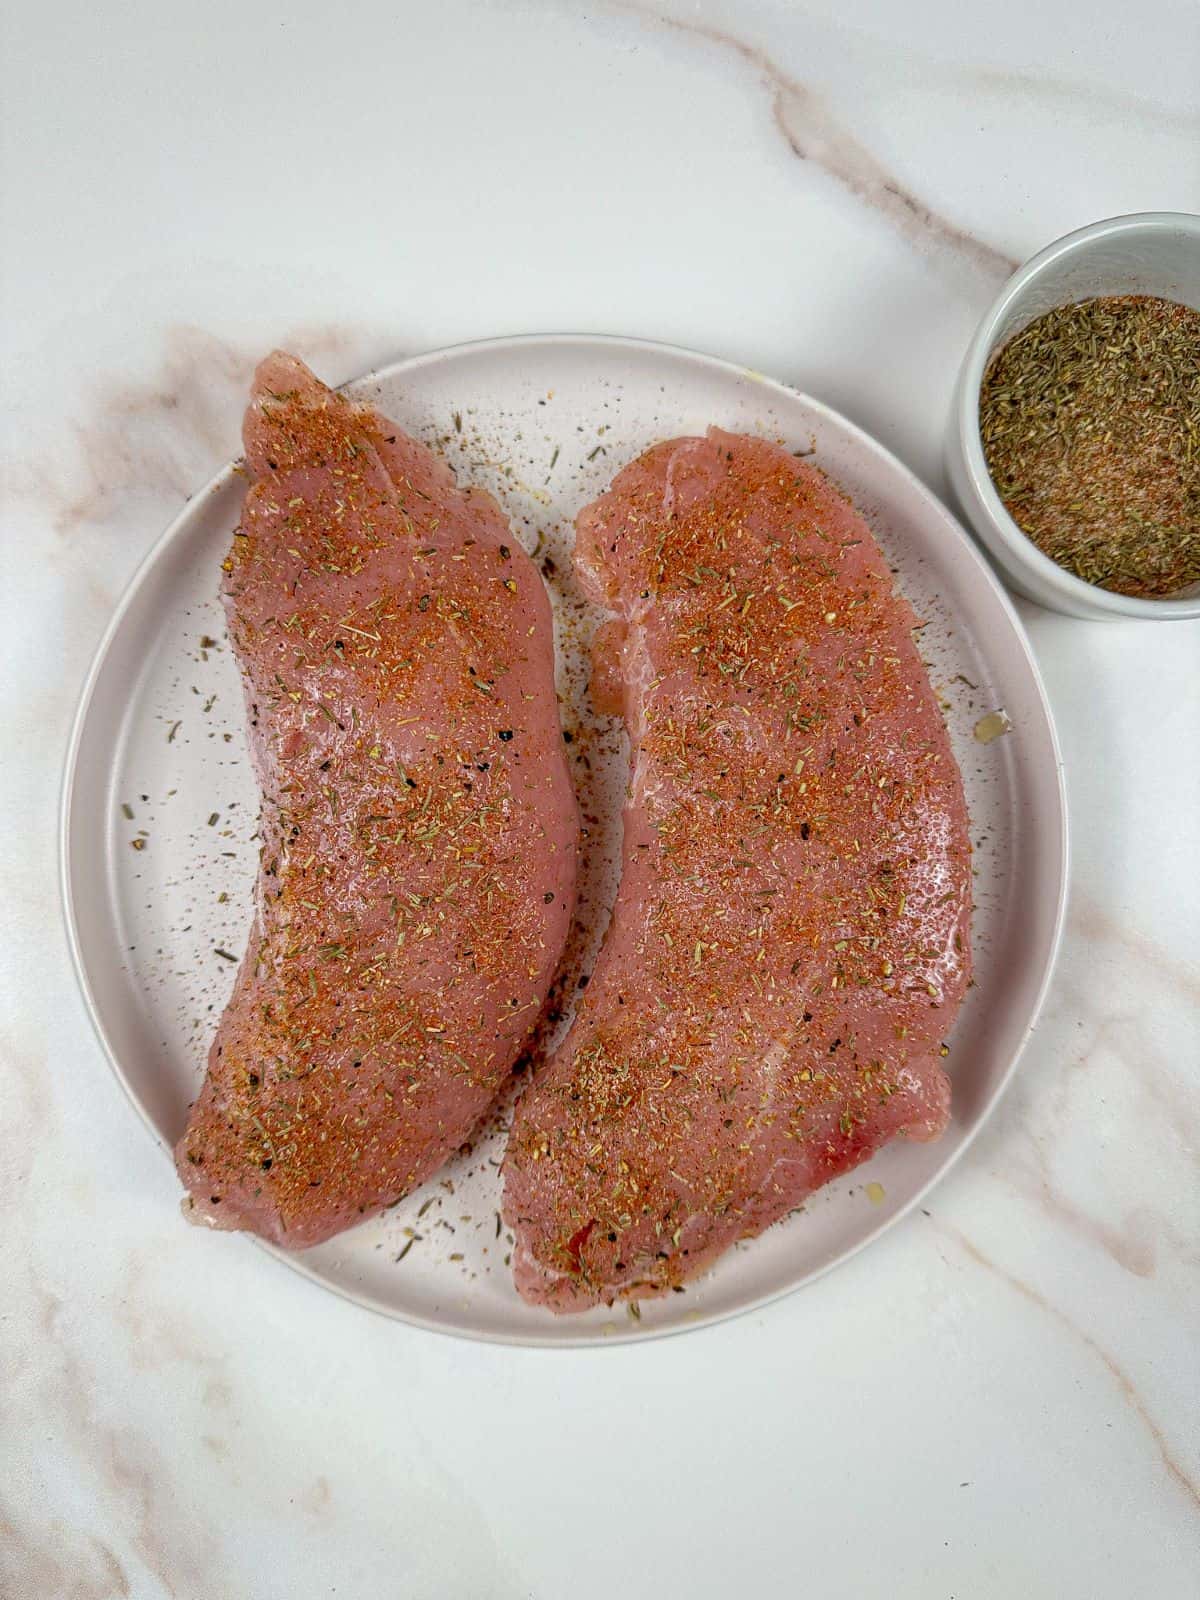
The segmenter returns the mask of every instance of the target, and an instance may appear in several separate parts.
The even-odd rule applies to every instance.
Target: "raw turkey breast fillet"
[[[756,1235],[897,1135],[935,1139],[950,1115],[943,1042],[969,980],[970,848],[962,781],[913,634],[915,621],[862,517],[824,475],[775,444],[717,431],[656,446],[630,465],[577,520],[577,571],[593,597],[615,613],[597,641],[592,695],[626,718],[632,757],[620,886],[610,926],[568,1036],[519,1101],[505,1161],[505,1218],[517,1236],[512,1268],[522,1296],[560,1312],[665,1292],[698,1275],[735,1242]]]
[[[194,1214],[220,1227],[247,1229],[285,1247],[311,1246],[391,1204],[436,1171],[486,1114],[539,1016],[573,915],[578,824],[556,704],[551,614],[543,583],[489,495],[459,488],[437,456],[374,411],[333,394],[297,360],[276,352],[258,368],[244,428],[247,498],[225,567],[224,596],[231,640],[243,673],[253,756],[262,791],[261,862],[250,941],[209,1055],[207,1077],[175,1155]]]

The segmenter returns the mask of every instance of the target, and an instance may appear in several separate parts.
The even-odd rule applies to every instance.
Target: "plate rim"
[[[967,528],[934,490],[885,445],[838,409],[804,391],[742,364],[669,342],[624,335],[559,332],[488,337],[437,347],[372,368],[335,386],[341,392],[469,354],[567,345],[602,346],[679,359],[742,381],[746,379],[813,409],[914,488],[954,527],[1007,619],[1026,662],[1048,734],[1055,767],[1057,881],[1051,934],[1041,977],[1022,1035],[982,1114],[936,1171],[903,1203],[836,1256],[782,1286],[752,1298],[736,1308],[697,1313],[694,1320],[663,1327],[633,1327],[570,1333],[570,1318],[556,1317],[545,1333],[467,1329],[384,1303],[373,1295],[330,1280],[295,1253],[284,1251],[252,1234],[247,1236],[261,1251],[326,1292],[384,1318],[447,1337],[502,1346],[570,1350],[641,1343],[675,1337],[734,1321],[795,1293],[848,1262],[911,1213],[956,1166],[991,1119],[1011,1083],[1043,1011],[1060,954],[1069,897],[1071,851],[1066,777],[1061,745],[1045,682],[1028,634],[1011,597]],[[170,1149],[134,1089],[103,1024],[90,980],[76,916],[71,839],[80,749],[96,689],[110,651],[141,586],[205,500],[233,483],[240,457],[225,464],[183,504],[136,565],[92,654],[72,719],[62,769],[57,821],[59,901],[73,972],[94,1035],[114,1077],[156,1146],[170,1156]]]

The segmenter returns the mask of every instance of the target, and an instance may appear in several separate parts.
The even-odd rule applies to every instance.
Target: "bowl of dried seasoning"
[[[983,320],[961,368],[947,439],[947,472],[967,519],[1008,581],[1025,596],[1064,613],[1089,618],[1200,618],[1200,217],[1179,213],[1146,213],[1101,221],[1058,240],[1017,270]]]

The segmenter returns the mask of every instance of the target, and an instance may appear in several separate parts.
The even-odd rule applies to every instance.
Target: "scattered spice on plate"
[[[991,358],[981,389],[979,415],[982,443],[991,477],[1011,517],[1039,549],[1077,577],[1114,592],[1139,596],[1168,596],[1200,580],[1200,311],[1153,295],[1124,295],[1095,298],[1050,310],[1016,335]]]

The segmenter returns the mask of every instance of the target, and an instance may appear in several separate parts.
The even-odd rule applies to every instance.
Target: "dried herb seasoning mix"
[[[1098,297],[1058,308],[1033,321],[992,356],[981,388],[979,414],[982,442],[991,477],[1013,520],[1046,555],[1083,580],[1121,594],[1165,597],[1200,580],[1200,311],[1151,295]]]

